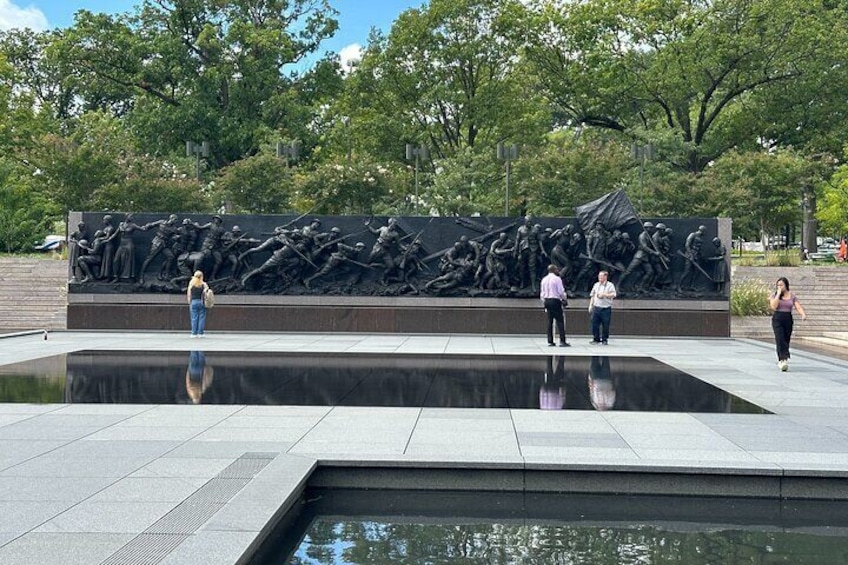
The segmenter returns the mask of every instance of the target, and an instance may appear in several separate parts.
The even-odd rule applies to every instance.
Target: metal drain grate
[[[249,452],[241,456],[173,509],[105,560],[101,565],[155,565],[161,561],[215,514],[277,456],[277,453]]]
[[[101,565],[154,565],[158,563],[186,539],[189,535],[171,534],[142,533],[122,547],[106,560]]]

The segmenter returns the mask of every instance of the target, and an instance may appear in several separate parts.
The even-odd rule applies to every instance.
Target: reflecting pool
[[[419,492],[308,490],[298,516],[263,548],[253,562],[257,565],[308,564],[478,563],[493,564],[587,564],[614,565],[677,564],[684,565],[767,564],[822,565],[848,562],[848,505],[839,502],[625,496],[534,494],[506,494],[486,492]]]
[[[0,367],[0,402],[22,402],[291,405],[488,408],[699,412],[768,413],[763,409],[652,358],[592,356],[496,356],[325,354],[320,355],[248,352],[194,352],[85,351]]]

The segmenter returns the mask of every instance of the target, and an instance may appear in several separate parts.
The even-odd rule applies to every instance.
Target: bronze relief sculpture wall
[[[609,202],[597,209],[577,209],[577,218],[393,217],[317,216],[262,216],[126,213],[72,213],[71,222],[79,227],[71,236],[70,293],[182,293],[194,270],[201,270],[217,294],[368,296],[538,297],[538,284],[548,264],[558,265],[570,296],[586,297],[600,270],[608,270],[621,295],[627,299],[727,300],[729,264],[725,243],[730,233],[720,238],[718,219],[651,219],[644,221],[611,213]]]

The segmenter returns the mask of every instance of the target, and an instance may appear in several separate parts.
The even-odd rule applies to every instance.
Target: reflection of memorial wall
[[[443,258],[463,236],[488,253],[499,232],[504,231],[512,244],[521,239],[521,218],[450,218],[398,217],[395,237],[386,254],[372,256],[380,236],[365,228],[366,217],[290,216],[223,216],[220,228],[234,244],[218,248],[218,253],[202,254],[206,230],[198,230],[197,237],[181,261],[174,257],[167,276],[161,276],[167,255],[161,252],[147,262],[158,227],[117,236],[113,243],[118,246],[122,236],[132,239],[135,278],[103,279],[69,283],[68,329],[186,329],[189,321],[184,299],[185,274],[199,264],[208,277],[216,270],[212,285],[219,299],[207,322],[207,330],[423,333],[538,333],[545,324],[532,281],[537,283],[550,259],[539,252],[532,277],[525,259],[511,253],[508,258],[509,282],[500,286],[488,273],[485,259],[479,262],[478,280],[470,266],[466,275],[442,272]],[[729,336],[730,327],[727,288],[719,289],[705,277],[713,273],[714,236],[730,242],[730,220],[696,219],[650,219],[654,224],[662,222],[671,230],[668,269],[663,283],[638,289],[641,271],[630,275],[625,294],[617,303],[612,333],[619,335],[656,335]],[[603,264],[585,259],[590,250],[577,248],[568,289],[572,298],[566,313],[570,333],[588,333],[588,318],[585,309],[587,292]],[[243,254],[272,238],[276,227],[284,226],[298,237],[313,219],[321,220],[315,231],[343,245],[365,244],[361,254],[332,262],[328,253],[335,246],[305,248],[298,244],[282,248],[271,245],[259,251]],[[692,290],[676,291],[688,261],[683,256],[687,237],[701,225],[706,226],[699,264],[704,270],[695,274]],[[574,218],[534,218],[548,256],[553,248],[552,232],[570,224],[581,231]],[[71,226],[84,219],[91,237],[102,225],[104,213],[72,213]],[[167,214],[137,213],[133,221],[140,226],[167,219]],[[202,227],[210,222],[212,215],[179,215],[178,225],[188,221]],[[635,244],[641,232],[640,223],[619,226]],[[378,231],[388,225],[388,217],[372,218],[371,227]],[[403,273],[398,265],[410,263],[413,256],[421,266]],[[125,218],[125,213],[111,213],[115,229]],[[614,283],[623,275],[612,268]],[[632,258],[632,254],[619,263],[626,266]]]
[[[697,412],[729,412],[731,395],[652,359],[590,357],[456,358],[423,356],[387,357],[371,355],[340,356],[326,355],[321,357],[254,353],[249,356],[219,352],[194,352],[155,354],[139,352],[89,352],[68,354],[66,401],[78,403],[172,403],[423,407],[617,410]],[[610,406],[598,406],[593,398],[590,380],[605,381],[616,400]],[[559,406],[540,404],[542,394],[557,391]]]

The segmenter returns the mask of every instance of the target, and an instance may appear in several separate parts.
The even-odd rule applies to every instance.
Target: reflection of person
[[[193,404],[198,404],[201,402],[203,393],[208,389],[212,382],[214,374],[214,370],[211,365],[207,365],[204,351],[194,351],[190,351],[189,362],[186,373],[185,383],[187,394]]]
[[[608,341],[612,310],[613,301],[616,296],[616,290],[614,284],[608,281],[608,271],[601,271],[598,275],[598,282],[595,283],[590,294],[590,304],[592,305],[591,316],[591,321],[593,337],[592,344],[600,344],[607,345]]]
[[[616,392],[611,375],[609,361],[609,357],[603,356],[593,356],[591,360],[589,376],[587,377],[590,401],[594,408],[599,411],[609,410],[614,407],[616,400]]]
[[[204,334],[207,311],[203,300],[205,291],[209,286],[204,282],[202,271],[196,271],[189,283],[187,290],[187,301],[190,307],[191,333],[191,337],[200,337]]]
[[[564,375],[564,362],[565,358],[562,356],[557,356],[557,363],[555,371],[553,363],[554,356],[547,356],[547,369],[544,375],[544,381],[539,393],[539,408],[542,410],[562,410],[565,404],[565,389],[563,385]]]
[[[559,343],[562,348],[570,345],[566,342],[563,306],[566,302],[566,294],[563,285],[562,280],[559,275],[559,269],[552,264],[547,267],[548,274],[542,279],[541,283],[540,298],[543,304],[547,317],[547,340],[549,346],[554,346],[553,331],[553,325],[555,321],[557,325],[559,336]]]
[[[769,297],[769,306],[773,310],[772,321],[772,327],[774,332],[778,359],[778,367],[784,372],[788,370],[788,361],[790,357],[789,346],[793,328],[792,308],[795,308],[801,316],[802,321],[807,319],[804,309],[794,294],[790,290],[789,282],[785,277],[781,277],[777,280],[774,293]]]

